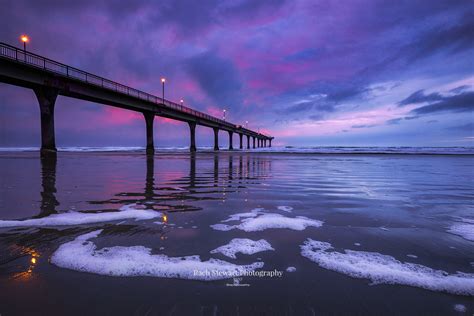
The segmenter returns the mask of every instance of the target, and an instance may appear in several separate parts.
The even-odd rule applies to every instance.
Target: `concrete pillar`
[[[214,132],[214,149],[215,151],[219,150],[218,136],[219,130],[218,128],[213,128]]]
[[[195,122],[194,122],[188,122],[190,129],[190,152],[196,152],[195,132],[196,124]]]
[[[269,147],[271,147],[271,145],[272,139],[269,139]]]
[[[253,146],[254,150],[256,148],[255,139],[256,141],[255,137],[251,137],[253,138]]]
[[[229,150],[233,150],[233,133],[232,131],[228,131],[229,137]]]
[[[263,140],[264,144],[264,147],[266,147],[267,140],[265,139]]]
[[[250,149],[250,135],[247,135],[247,149]]]
[[[38,100],[40,108],[41,120],[41,152],[46,152],[57,151],[55,141],[54,114],[55,101],[56,101],[59,92],[55,89],[46,87],[42,87],[40,88],[34,89],[34,91]]]
[[[257,140],[257,147],[260,148],[261,146],[261,140],[259,137]]]
[[[146,124],[146,153],[148,154],[152,154],[155,152],[154,145],[153,133],[154,117],[155,117],[154,113],[150,112],[143,112]]]
[[[239,134],[240,142],[240,144],[239,148],[242,149],[243,149],[243,134]]]

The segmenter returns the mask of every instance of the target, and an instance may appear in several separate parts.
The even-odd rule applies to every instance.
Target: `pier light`
[[[29,41],[29,37],[26,35],[24,34],[20,36],[20,39],[23,43],[24,50],[26,53],[26,43],[30,42]]]
[[[246,127],[248,130],[248,121],[244,122],[246,123]]]
[[[223,109],[223,119],[225,122],[226,118],[226,109]]]
[[[162,77],[161,79],[162,87],[162,102],[164,105],[164,96],[165,86],[166,78]]]
[[[182,97],[180,100],[181,105],[183,106],[184,103],[184,99]]]

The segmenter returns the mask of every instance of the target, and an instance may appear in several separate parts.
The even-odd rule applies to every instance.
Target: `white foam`
[[[328,251],[333,249],[330,243],[308,239],[301,247],[301,254],[305,257],[316,263],[321,267],[348,275],[355,278],[362,278],[369,279],[375,284],[385,283],[386,284],[399,284],[413,286],[435,291],[442,291],[454,294],[474,296],[474,274],[458,272],[455,274],[450,274],[444,271],[432,269],[422,265],[411,263],[403,263],[390,256],[372,252],[346,250],[342,253],[334,251]]]
[[[354,243],[355,246],[361,246],[361,244],[359,243]]]
[[[228,219],[227,219],[220,222],[238,221],[242,219],[242,218],[246,218],[255,217],[260,214],[264,211],[262,208],[257,208],[255,209],[254,209],[249,212],[233,214],[234,215],[230,215]]]
[[[285,212],[291,212],[293,209],[293,207],[289,206],[278,206],[277,209]]]
[[[128,219],[145,220],[156,218],[161,216],[161,213],[153,210],[138,209],[134,204],[130,205],[126,205],[120,208],[118,212],[83,213],[79,212],[69,212],[51,215],[46,217],[21,220],[0,220],[0,227],[31,227],[54,226],[59,226],[76,225],[106,222]]]
[[[411,254],[407,254],[407,257],[413,258],[417,259],[415,258],[418,258],[418,256]]]
[[[208,281],[232,278],[263,267],[263,262],[256,262],[249,265],[237,265],[217,259],[210,259],[206,261],[201,261],[199,256],[171,257],[161,254],[151,254],[152,249],[141,246],[124,247],[120,246],[103,248],[98,251],[95,244],[88,239],[98,237],[102,230],[98,230],[79,236],[74,240],[60,246],[52,255],[51,262],[60,267],[78,271],[103,275],[128,277],[137,276],[146,276],[200,280]]]
[[[296,270],[296,268],[292,266],[289,267],[285,270],[288,272],[295,272]]]
[[[224,224],[214,224],[209,226],[215,230],[222,231],[228,231],[233,229],[235,227],[233,226],[232,226]]]
[[[212,228],[217,230],[226,231],[234,229],[239,229],[247,232],[262,231],[267,229],[278,228],[283,228],[295,230],[303,230],[310,226],[315,227],[321,227],[323,223],[322,221],[310,219],[305,217],[299,216],[295,218],[286,217],[282,215],[278,214],[265,214],[252,218],[247,218],[242,220],[241,224],[231,226],[223,224],[219,224],[211,225]]]
[[[454,310],[458,312],[465,313],[467,309],[466,309],[465,305],[461,304],[455,304],[453,308],[454,308]]]
[[[231,240],[228,244],[221,246],[211,251],[211,253],[221,253],[226,256],[231,258],[236,259],[236,253],[241,253],[249,255],[264,251],[273,250],[275,249],[269,244],[266,240],[262,239],[255,241],[250,239],[242,238],[236,238]]]
[[[448,230],[448,232],[462,237],[467,240],[472,241],[474,241],[474,224],[472,220],[462,219],[464,223],[456,223],[450,226]]]

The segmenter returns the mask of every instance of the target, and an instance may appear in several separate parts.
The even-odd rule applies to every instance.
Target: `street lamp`
[[[224,109],[223,112],[223,119],[225,122],[226,118],[226,109]]]
[[[23,34],[23,35],[20,36],[20,40],[23,42],[24,52],[24,59],[26,63],[26,43],[29,42],[29,38],[28,36]]]
[[[26,35],[21,35],[21,37],[20,38],[23,43],[24,49],[25,53],[26,51],[26,43],[29,42],[29,37]]]
[[[246,123],[246,127],[248,130],[248,121],[244,122]]]
[[[180,101],[182,107],[184,103],[184,99],[182,97],[180,100]]]
[[[164,96],[165,84],[166,80],[163,76],[161,79],[162,87],[162,102],[164,105]]]

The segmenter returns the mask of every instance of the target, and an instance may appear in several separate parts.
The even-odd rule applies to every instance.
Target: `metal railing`
[[[256,132],[246,129],[204,113],[187,107],[182,105],[150,94],[95,75],[47,58],[4,43],[0,43],[0,57],[6,58],[57,74],[94,85],[143,100],[157,104],[162,104],[166,107],[201,118],[218,123],[233,129],[240,129],[249,133],[257,134]]]

